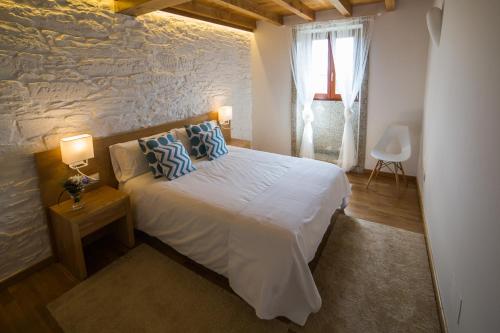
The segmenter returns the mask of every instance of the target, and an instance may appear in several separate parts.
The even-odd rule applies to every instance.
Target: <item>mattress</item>
[[[130,195],[132,208],[137,228],[173,247],[179,252],[210,269],[228,278],[231,288],[254,308],[258,317],[268,319],[283,316],[303,326],[309,314],[320,309],[321,299],[308,265],[313,258],[334,212],[350,194],[350,185],[344,172],[335,165],[314,160],[297,158],[229,146],[229,154],[213,161],[194,161],[197,170],[172,182],[162,178],[156,179],[149,173],[138,176],[121,185],[121,189]]]

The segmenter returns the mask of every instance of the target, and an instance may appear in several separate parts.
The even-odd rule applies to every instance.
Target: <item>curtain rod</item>
[[[314,28],[297,30],[297,33],[321,33],[326,32],[339,31],[357,29],[363,28],[363,25],[359,24],[355,24],[357,25],[353,25],[345,27],[341,27],[323,28]]]
[[[376,16],[381,16],[381,12],[376,14],[372,15],[359,16],[354,18],[347,19],[333,20],[318,22],[306,23],[293,26],[293,29],[297,31],[298,33],[303,32],[327,32],[334,31],[349,30],[353,28],[362,28],[362,24],[356,23],[350,26],[346,27],[345,25],[351,21],[360,20],[370,20],[370,19],[374,20]],[[333,25],[342,25],[344,26],[330,27],[327,25]],[[325,25],[328,27],[321,27],[321,25]]]

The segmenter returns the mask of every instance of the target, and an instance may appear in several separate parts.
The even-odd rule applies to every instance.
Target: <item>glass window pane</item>
[[[315,92],[318,94],[327,94],[328,92],[328,39],[321,39],[319,40],[314,40],[312,44],[313,68],[314,82]]]

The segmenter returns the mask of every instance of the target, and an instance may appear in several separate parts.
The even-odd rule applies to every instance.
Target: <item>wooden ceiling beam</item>
[[[184,3],[189,2],[189,0],[115,0],[115,12],[127,15],[134,16],[138,16],[146,14],[157,10],[161,10],[170,7],[178,5]]]
[[[385,0],[385,7],[387,11],[392,11],[396,9],[396,0]]]
[[[352,16],[352,6],[349,0],[330,0],[330,1],[339,12],[344,16]]]
[[[261,20],[267,21],[276,25],[283,25],[283,18],[279,15],[269,11],[264,10],[255,4],[254,1],[248,0],[212,0],[211,2],[221,7],[229,9],[239,13],[245,15]]]
[[[315,19],[315,12],[310,8],[305,5],[302,1],[298,0],[271,0],[275,3],[288,10],[294,14],[308,21],[314,21]]]
[[[256,29],[256,21],[253,19],[235,14],[224,10],[202,4],[196,1],[182,4],[177,6],[164,9],[165,12],[167,12],[192,18],[217,24],[228,26],[234,28],[252,32],[252,31]]]

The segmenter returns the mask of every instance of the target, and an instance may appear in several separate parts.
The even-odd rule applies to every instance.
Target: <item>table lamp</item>
[[[228,129],[230,128],[230,124],[232,119],[232,106],[222,106],[221,108],[220,106],[218,113],[219,121],[221,125],[221,127]]]
[[[60,146],[62,162],[68,165],[72,169],[76,170],[80,175],[87,176],[79,170],[82,168],[88,166],[88,160],[94,157],[94,153],[92,136],[88,134],[82,134],[77,136],[67,137],[60,140]]]

